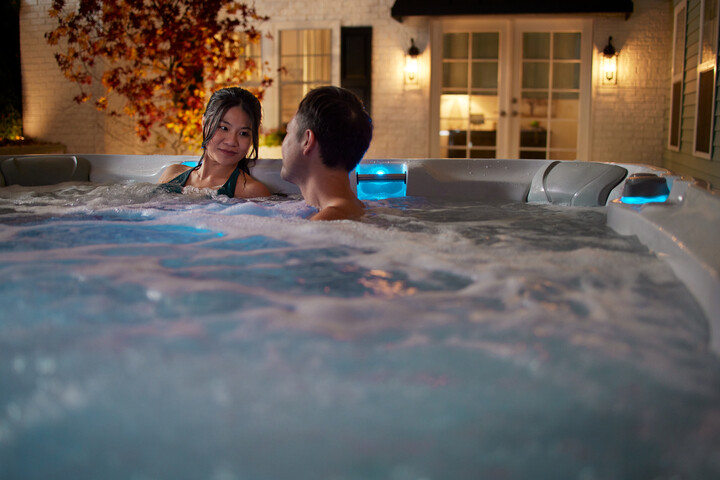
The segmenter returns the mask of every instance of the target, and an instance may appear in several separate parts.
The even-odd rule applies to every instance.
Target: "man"
[[[350,185],[349,174],[360,161],[368,148],[372,137],[372,121],[359,98],[348,90],[329,85],[311,90],[301,102],[295,115],[287,127],[287,134],[282,145],[282,162],[281,177],[298,186],[306,202],[320,210],[309,219],[320,220],[356,219],[364,215],[364,205],[356,196]]]

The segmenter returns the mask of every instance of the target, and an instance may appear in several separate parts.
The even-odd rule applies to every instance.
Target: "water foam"
[[[170,195],[149,184],[0,189],[0,300],[4,310],[0,326],[0,463],[8,474],[32,471],[37,479],[58,466],[93,474],[111,471],[118,458],[133,457],[117,476],[209,476],[218,471],[238,476],[386,478],[388,472],[405,471],[432,478],[486,477],[499,468],[507,478],[527,478],[540,471],[556,478],[586,474],[598,478],[632,477],[639,472],[696,476],[718,473],[720,466],[696,454],[720,447],[720,429],[702,423],[715,414],[720,396],[720,361],[707,350],[707,321],[668,267],[634,239],[617,235],[604,225],[604,209],[572,209],[521,204],[494,205],[409,198],[369,202],[368,216],[359,222],[309,222],[313,210],[298,198],[243,201],[202,194]],[[143,453],[139,445],[154,445],[152,456]],[[29,458],[45,459],[31,469]],[[632,451],[632,466],[621,460]],[[77,450],[90,460],[78,462]]]

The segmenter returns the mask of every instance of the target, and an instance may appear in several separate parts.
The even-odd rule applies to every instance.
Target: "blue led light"
[[[406,197],[406,184],[403,182],[385,182],[375,181],[373,182],[366,182],[358,183],[357,190],[358,198],[362,200],[380,200],[389,198]]]
[[[661,203],[666,202],[668,198],[667,194],[662,195],[651,197],[640,197],[624,196],[621,198],[621,202],[627,204],[634,204],[632,205],[651,203]]]
[[[407,173],[407,165],[403,163],[372,164],[361,164],[358,165],[356,170],[357,174],[372,174],[376,175],[395,174]]]
[[[183,165],[189,166],[194,168],[195,167],[199,164],[198,163],[197,161],[185,161],[187,162],[182,162],[182,166]]]
[[[358,198],[362,200],[379,200],[406,196],[406,185],[407,165],[403,163],[390,163],[386,164],[359,164],[356,171],[357,177],[357,190]]]

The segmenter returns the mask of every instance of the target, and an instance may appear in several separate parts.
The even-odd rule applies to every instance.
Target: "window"
[[[238,59],[241,68],[248,69],[248,74],[244,82],[250,87],[259,87],[263,78],[263,66],[261,52],[261,46],[259,42],[257,43],[248,43],[243,46]]]
[[[698,59],[698,75],[695,126],[695,155],[705,158],[710,158],[712,153],[712,140],[714,109],[716,60],[717,56],[718,21],[718,0],[702,0],[700,41]]]
[[[306,30],[281,30],[280,35],[280,63],[285,70],[280,79],[280,124],[286,124],[290,121],[303,97],[313,88],[331,83],[331,29],[308,29]]]
[[[218,84],[231,85],[242,84],[243,88],[249,89],[252,91],[260,87],[263,76],[263,72],[264,66],[262,62],[261,47],[261,43],[250,40],[245,33],[236,33],[232,35],[233,45],[240,45],[239,50],[229,51],[230,43],[225,44],[226,54],[235,56],[238,60],[223,74],[218,77]]]
[[[673,55],[671,87],[670,123],[669,133],[668,148],[679,151],[680,145],[682,111],[683,103],[682,99],[683,95],[683,86],[685,63],[686,14],[686,2],[682,2],[675,7],[675,19],[673,41]]]

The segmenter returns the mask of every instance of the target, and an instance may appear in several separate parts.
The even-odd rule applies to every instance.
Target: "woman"
[[[175,164],[166,168],[158,182],[174,190],[181,191],[184,186],[217,189],[218,194],[223,194],[229,197],[248,198],[269,196],[270,192],[266,186],[252,177],[249,170],[250,165],[258,156],[259,130],[261,119],[261,106],[257,98],[249,91],[236,87],[220,89],[212,95],[202,119],[203,135],[203,153],[198,164],[195,168],[181,164]],[[253,151],[248,157],[251,146]]]

